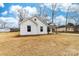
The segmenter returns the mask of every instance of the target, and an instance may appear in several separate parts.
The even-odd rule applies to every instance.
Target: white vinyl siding
[[[21,23],[20,28],[20,35],[32,35],[43,34],[47,34],[47,25],[46,25],[39,20],[39,19],[35,17],[31,19],[33,20],[32,21],[30,20],[25,21]],[[31,32],[28,32],[27,30],[27,26],[30,25],[31,27]],[[44,27],[42,29],[42,33],[40,30],[40,26]]]

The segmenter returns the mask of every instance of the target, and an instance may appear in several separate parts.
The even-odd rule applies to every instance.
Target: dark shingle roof
[[[48,21],[50,20],[43,16],[34,16],[32,17],[28,17],[21,22],[25,21],[30,20],[35,17],[39,19],[40,21],[46,25],[48,25],[47,21]]]

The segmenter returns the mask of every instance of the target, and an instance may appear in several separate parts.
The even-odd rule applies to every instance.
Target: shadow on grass
[[[21,37],[35,37],[40,36],[51,35],[55,35],[52,33],[48,34],[43,34],[31,35],[19,35],[13,36],[18,38]]]
[[[58,31],[58,33],[70,33],[79,34],[79,32],[69,31],[65,32],[67,31]]]

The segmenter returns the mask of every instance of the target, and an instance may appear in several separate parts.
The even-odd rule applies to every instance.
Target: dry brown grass
[[[69,55],[69,56],[72,55],[79,55],[79,34],[74,34],[64,33],[60,33],[55,35],[51,34],[53,35],[48,35],[34,36],[19,37],[16,36],[20,33],[16,32],[12,32],[8,33],[0,33],[0,55],[8,55],[19,56],[17,55],[25,56],[30,55],[28,56],[32,55],[33,56],[38,56],[36,55],[41,56],[50,56],[48,55],[53,56],[54,55],[55,56],[66,55],[64,56]]]

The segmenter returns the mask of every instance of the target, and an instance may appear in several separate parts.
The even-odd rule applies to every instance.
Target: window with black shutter
[[[33,20],[36,21],[36,19]]]
[[[27,32],[31,32],[31,26],[29,24],[27,27]]]
[[[40,26],[40,32],[43,32],[43,26]]]

